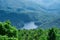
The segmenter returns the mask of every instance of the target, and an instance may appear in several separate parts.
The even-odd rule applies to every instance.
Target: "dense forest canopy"
[[[36,29],[32,29],[28,30],[24,29],[18,29],[14,26],[10,24],[12,23],[8,20],[9,21],[1,22],[0,23],[0,40],[60,40],[60,29],[58,28],[56,28],[54,27],[55,28],[45,29],[40,28]]]

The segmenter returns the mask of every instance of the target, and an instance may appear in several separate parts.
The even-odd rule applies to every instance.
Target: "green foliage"
[[[9,37],[14,37],[12,36],[16,37],[17,33],[16,34],[17,30],[14,26],[11,25],[9,21],[5,21],[7,22],[0,22],[0,35],[7,35]]]
[[[48,36],[48,40],[56,40],[56,35],[54,29],[55,28],[53,28],[49,30]]]
[[[60,40],[60,29],[56,28],[46,29],[42,30],[44,29],[37,29],[25,30],[26,29],[19,30],[21,29],[17,30],[15,27],[16,26],[11,25],[11,23],[8,19],[8,21],[2,22],[0,22],[0,40]]]
[[[7,38],[9,37],[5,36],[1,36],[0,34],[0,40],[9,40]]]
[[[1,36],[0,34],[0,40],[18,40],[18,38],[11,37],[5,36]]]

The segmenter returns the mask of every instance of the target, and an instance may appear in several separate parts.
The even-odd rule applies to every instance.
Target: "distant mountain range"
[[[23,28],[25,24],[32,22],[34,22],[35,25],[39,26],[38,29],[39,27],[44,28],[50,28],[54,26],[59,27],[60,29],[60,14],[56,13],[58,14],[50,13],[45,13],[41,12],[43,13],[33,12],[23,13],[25,12],[21,13],[10,12],[8,11],[0,10],[0,21],[10,20],[12,23],[14,25],[18,28]]]
[[[17,26],[17,28],[26,28],[27,30],[26,24],[27,25],[30,27],[27,29],[31,28],[36,28],[36,27],[41,28],[50,28],[54,26],[59,27],[60,29],[60,5],[59,1],[54,1],[54,0],[51,2],[52,1],[48,2],[44,1],[46,2],[41,1],[31,0],[23,0],[25,1],[21,0],[0,0],[0,21],[10,20],[11,21],[13,25]],[[35,27],[31,27],[30,25],[35,26]]]

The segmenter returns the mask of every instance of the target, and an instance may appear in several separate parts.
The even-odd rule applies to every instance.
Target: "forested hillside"
[[[60,29],[58,28],[56,28],[54,27],[55,28],[45,29],[40,28],[36,29],[32,29],[28,30],[24,29],[18,29],[14,26],[13,26],[9,20],[8,21],[2,22],[0,22],[0,40],[60,40]]]

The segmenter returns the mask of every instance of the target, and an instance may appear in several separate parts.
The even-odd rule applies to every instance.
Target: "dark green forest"
[[[37,28],[39,29],[32,29],[28,30],[24,29],[18,29],[14,26],[13,26],[9,20],[8,21],[0,22],[0,40],[60,40],[60,29],[55,27],[47,29]]]

